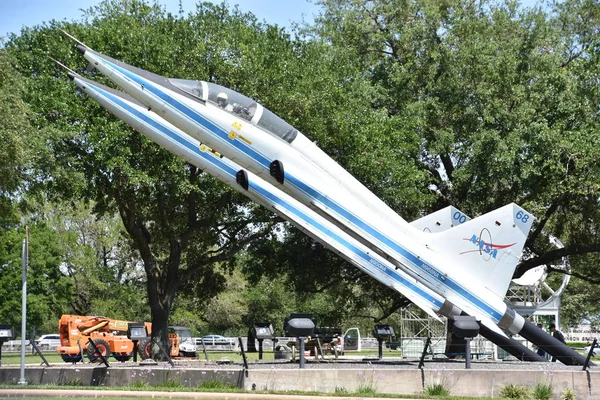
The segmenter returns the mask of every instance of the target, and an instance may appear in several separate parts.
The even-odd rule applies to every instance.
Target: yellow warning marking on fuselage
[[[200,145],[200,150],[203,152],[207,152],[207,151],[216,156],[220,158],[223,156],[219,153],[215,151],[209,147],[203,144]]]
[[[253,143],[250,141],[246,138],[241,135],[238,134],[238,137],[249,145],[250,145]]]
[[[230,125],[234,128],[238,130],[241,130],[242,128],[242,124],[240,122],[236,121],[235,121]]]
[[[244,137],[240,134],[233,131],[230,131],[228,135],[228,137],[232,140],[236,140],[234,139],[238,138],[243,141],[249,145],[250,145],[253,143]]]

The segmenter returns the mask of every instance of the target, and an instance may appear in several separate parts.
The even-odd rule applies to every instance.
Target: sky
[[[79,20],[82,16],[82,9],[87,9],[101,2],[101,0],[0,0],[0,37],[5,37],[10,32],[18,34],[24,26],[33,26],[53,20],[62,21]],[[312,22],[314,15],[318,14],[319,7],[314,4],[314,0],[227,0],[229,5],[238,4],[241,11],[246,12],[252,12],[260,20],[264,20],[268,23],[289,27],[292,22],[301,22],[303,18],[307,22]],[[168,12],[177,13],[179,9],[179,0],[159,0],[166,8]],[[181,0],[182,7],[186,13],[195,10],[195,5],[199,0]],[[221,4],[220,0],[209,0]]]
[[[31,27],[51,20],[64,21],[79,20],[82,16],[82,9],[87,9],[98,4],[102,0],[0,0],[0,37],[5,37],[9,31],[18,35],[22,27],[27,26]],[[303,20],[310,23],[314,21],[314,16],[318,14],[320,7],[315,4],[316,0],[226,0],[229,5],[238,5],[243,12],[252,12],[260,20],[264,20],[268,23],[288,27],[294,22],[299,22]],[[179,9],[179,0],[159,0],[166,8],[168,12],[177,13]],[[186,13],[195,10],[195,4],[201,0],[181,0],[182,7]],[[520,0],[524,6],[531,6],[548,0]],[[208,0],[215,3],[221,3],[221,0]]]

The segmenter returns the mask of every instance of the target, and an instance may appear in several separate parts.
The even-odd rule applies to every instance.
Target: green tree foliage
[[[600,287],[597,283],[591,284],[587,281],[576,277],[572,277],[566,289],[561,301],[561,313],[563,326],[575,326],[585,321],[596,327],[600,326],[600,314],[598,306],[600,302]],[[588,260],[590,266],[597,266],[600,256],[596,254],[590,254]]]
[[[164,336],[168,315],[179,287],[190,295],[184,300],[221,306],[228,301],[213,297],[226,286],[225,272],[233,257],[251,238],[261,236],[276,219],[269,213],[256,208],[212,179],[129,130],[94,104],[74,94],[74,89],[45,55],[50,55],[83,72],[82,59],[52,24],[25,29],[20,37],[12,39],[6,46],[18,58],[17,67],[30,77],[25,98],[35,111],[34,123],[42,128],[46,151],[39,154],[39,173],[53,178],[41,181],[51,197],[69,199],[81,197],[93,203],[96,215],[109,215],[117,209],[144,265],[155,336]],[[376,189],[396,193],[404,190],[413,194],[396,197],[399,204],[416,213],[416,203],[428,200],[423,190],[415,189],[420,174],[408,156],[406,164],[393,162],[394,155],[414,153],[419,149],[412,133],[405,131],[406,137],[391,134],[400,125],[388,122],[387,113],[368,106],[378,96],[344,52],[334,52],[322,41],[293,40],[282,29],[258,23],[254,17],[225,7],[205,4],[188,16],[166,14],[159,6],[130,1],[105,3],[86,11],[86,24],[67,24],[62,27],[96,50],[151,71],[170,76],[210,80],[231,87],[257,99],[304,131],[341,162]],[[295,238],[281,247],[282,254],[300,242],[304,247],[294,251],[309,260],[314,248],[324,256],[313,259],[331,261],[325,280],[315,282],[311,268],[318,263],[298,264],[292,287],[299,291],[309,288],[322,292],[331,286],[327,281],[334,279],[340,293],[346,294],[343,284],[350,282],[365,282],[378,293],[380,289],[377,284],[292,229],[288,235]],[[85,283],[75,282],[83,291],[74,304],[81,312],[92,307],[82,299],[116,299],[99,293],[110,288],[100,273],[91,273]],[[69,267],[99,272],[98,247],[90,246],[68,254]],[[303,308],[312,301],[331,304],[322,317],[334,316],[338,322],[352,309],[334,313],[333,295],[322,293],[315,300],[306,294],[297,307]],[[225,325],[205,306],[202,315],[208,327],[221,330]],[[286,274],[291,270],[269,269],[270,262],[256,271]],[[342,268],[348,277],[339,280],[334,268]],[[268,235],[261,244],[278,244]],[[374,155],[372,142],[383,143]],[[187,319],[187,312],[179,312],[177,320]],[[385,187],[374,185],[381,180],[389,182]],[[64,229],[65,238],[73,234]],[[72,236],[67,242],[79,240]],[[286,314],[294,308],[285,307]]]
[[[247,313],[244,320],[244,326],[248,328],[252,327],[256,322],[267,322],[271,323],[275,331],[276,335],[283,335],[284,321],[291,313],[300,311],[296,303],[296,297],[295,292],[286,280],[284,275],[276,276],[264,276],[255,284],[249,286],[246,291],[244,299],[247,305]]]
[[[231,332],[231,327],[236,327],[243,326],[242,321],[248,310],[247,304],[244,301],[243,294],[246,290],[246,282],[243,276],[239,270],[234,270],[232,274],[228,277],[225,289],[215,297],[204,303],[204,310],[203,317],[212,332]]]
[[[216,333],[218,334],[233,335],[245,334],[243,320],[249,309],[244,298],[248,289],[246,280],[238,268],[224,275],[226,279],[223,290],[216,295],[209,299],[199,299],[194,290],[187,291],[184,289],[175,302],[171,319],[171,324],[188,326],[199,336]]]
[[[145,274],[141,265],[139,255],[132,247],[118,215],[95,216],[91,207],[80,201],[69,203],[48,204],[43,211],[44,220],[56,233],[61,254],[61,269],[71,280],[74,287],[74,295],[70,303],[71,313],[79,315],[105,315],[114,318],[136,321],[144,321],[150,319],[145,288]]]
[[[380,321],[408,302],[401,295],[381,285],[263,209],[124,126],[76,90],[47,56],[55,57],[84,75],[85,62],[56,27],[63,28],[99,52],[161,75],[219,83],[254,98],[297,127],[408,221],[450,203],[474,216],[514,201],[539,217],[527,246],[534,255],[520,265],[518,272],[570,255],[575,274],[592,281],[599,271],[590,267],[600,251],[598,194],[600,170],[595,150],[600,142],[598,126],[598,4],[588,0],[568,0],[551,9],[521,9],[517,3],[462,0],[322,0],[323,11],[314,28],[292,33],[257,21],[256,17],[225,5],[202,3],[192,13],[172,15],[155,3],[138,0],[105,1],[85,12],[83,22],[46,24],[24,29],[20,37],[11,37],[0,57],[0,94],[8,96],[0,111],[16,128],[0,132],[14,149],[24,148],[22,138],[45,145],[36,147],[29,189],[53,202],[72,201],[73,211],[62,225],[58,213],[47,213],[59,235],[65,270],[81,293],[73,308],[118,313],[122,301],[142,301],[135,266],[143,266],[155,337],[166,341],[168,319],[174,306],[173,323],[190,324],[198,331],[219,330],[268,318],[276,324],[293,311],[313,312],[321,323],[336,324],[351,320]],[[10,201],[18,187],[24,156],[1,148],[0,159],[6,159],[6,181],[0,181],[0,196]],[[548,233],[556,234],[566,245],[561,251],[548,244]],[[86,218],[80,199],[91,205],[96,219]],[[113,224],[116,213],[121,219],[127,238]],[[35,125],[36,139],[13,133],[30,130]],[[84,280],[75,279],[81,271],[94,271]],[[14,93],[4,89],[15,81],[18,89]],[[110,293],[123,286],[127,289],[112,297]],[[69,250],[69,243],[85,244]],[[95,74],[94,79],[106,83],[105,78]],[[234,294],[244,293],[244,303]],[[70,229],[83,223],[86,229]],[[186,294],[176,301],[179,290]]]
[[[261,314],[270,315],[272,323],[283,324],[282,313],[285,318],[292,312],[312,313],[317,323],[323,326],[344,326],[352,321],[352,325],[364,327],[383,320],[400,308],[409,304],[408,300],[396,291],[386,287],[343,260],[328,249],[317,243],[298,230],[290,229],[280,241],[264,240],[255,241],[252,250],[252,256],[242,264],[252,287],[249,317],[255,318]],[[284,296],[291,291],[295,293],[295,300],[283,302]],[[259,294],[264,285],[268,285],[267,294]],[[265,276],[278,278],[271,278],[265,283]],[[270,312],[265,311],[273,307],[277,308]]]
[[[419,169],[415,161],[420,156],[419,138],[401,116],[390,116],[387,110],[379,107],[383,92],[371,83],[354,53],[347,47],[332,46],[327,39],[308,35],[298,37],[294,44],[299,63],[286,59],[286,72],[276,87],[265,93],[252,94],[318,144],[322,149],[379,196],[385,197],[394,208],[409,216],[416,216],[433,201],[434,197],[421,182],[426,179],[426,174]],[[260,283],[262,275],[281,276],[286,287],[298,293],[294,312],[312,312],[320,323],[336,325],[352,315],[361,314],[367,321],[379,320],[401,305],[407,304],[406,299],[398,293],[387,289],[299,231],[284,225],[278,241],[257,239],[250,250],[252,256],[244,266],[252,284]],[[365,312],[363,306],[380,305]],[[317,302],[325,307],[317,307]]]
[[[391,117],[402,116],[420,140],[420,151],[415,162],[428,178],[419,184],[431,190],[435,197],[431,210],[451,203],[473,216],[515,201],[539,217],[527,245],[537,255],[519,265],[518,275],[533,267],[571,255],[575,272],[595,282],[586,254],[600,251],[598,194],[600,167],[596,153],[600,139],[598,125],[598,27],[600,23],[600,7],[594,1],[564,1],[551,10],[520,8],[515,1],[498,2],[453,0],[367,1],[358,0],[336,1],[323,0],[324,12],[318,20],[316,32],[336,47],[352,53],[373,85],[382,93],[375,106],[386,109]],[[559,251],[548,244],[547,233],[558,235],[566,245]]]
[[[0,119],[2,123],[0,127],[0,168],[0,223],[6,227],[6,223],[14,222],[13,205],[15,196],[25,180],[25,170],[27,165],[28,153],[25,142],[33,130],[28,120],[29,110],[22,98],[24,88],[23,79],[14,67],[14,60],[8,52],[0,49]]]
[[[56,244],[56,235],[32,209],[35,205],[35,201],[27,196],[26,189],[36,184],[35,178],[28,173],[34,166],[33,155],[40,149],[37,137],[38,130],[30,123],[31,109],[23,99],[26,89],[25,80],[15,67],[15,57],[8,51],[0,48],[0,141],[0,231],[0,294],[3,300],[0,305],[0,321],[14,325],[19,332],[22,312],[22,250],[25,237],[25,226],[31,226],[30,256],[29,261],[27,311],[27,326],[29,332],[41,331],[56,331],[56,323],[48,323],[65,310],[72,290],[69,282],[60,271],[60,251]]]
[[[224,270],[214,266],[227,266],[252,238],[266,235],[276,218],[271,214],[259,209],[215,180],[132,131],[92,102],[79,95],[71,84],[46,56],[51,54],[82,73],[85,66],[70,41],[51,25],[23,29],[22,35],[7,43],[7,48],[18,60],[16,64],[23,74],[33,77],[27,81],[26,100],[35,111],[35,125],[45,128],[48,149],[40,173],[52,176],[44,188],[62,199],[82,198],[94,204],[94,212],[101,215],[118,212],[126,230],[140,256],[146,273],[148,298],[153,322],[153,336],[166,342],[168,318],[178,289],[185,284],[195,292],[199,301],[208,300],[225,287]],[[137,66],[163,75],[215,81],[238,90],[256,70],[268,70],[276,57],[270,54],[290,47],[289,38],[279,30],[259,24],[252,15],[229,10],[223,5],[199,4],[195,12],[186,16],[168,14],[160,6],[139,1],[102,2],[86,12],[86,23],[62,24],[62,27],[94,49]],[[257,92],[245,88],[244,92]]]
[[[57,241],[56,233],[43,222],[30,221],[30,232],[27,287],[27,329],[29,333],[39,331],[56,331],[60,314],[68,309],[68,302],[72,292],[72,286],[70,280],[63,275],[60,270],[61,254]],[[22,309],[22,274],[23,264],[22,260],[23,242],[26,236],[25,229],[12,229],[0,232],[0,241],[2,245],[0,249],[0,295],[3,300],[0,304],[0,319],[6,323],[12,324],[16,330],[20,332]]]

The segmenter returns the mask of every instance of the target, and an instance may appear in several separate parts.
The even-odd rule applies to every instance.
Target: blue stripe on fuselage
[[[360,218],[301,180],[296,178],[292,174],[286,173],[286,179],[289,183],[305,193],[310,197],[319,200],[336,213],[395,251],[409,263],[442,285],[453,291],[486,314],[490,316],[495,322],[499,322],[503,315],[482,299],[476,296],[457,282],[447,276],[432,265],[424,262],[416,255],[381,233]],[[228,137],[228,132],[204,117],[186,104],[179,101],[158,88],[155,84],[134,73],[107,60],[101,59],[108,65],[167,103],[176,110],[215,135],[226,145],[232,145],[245,154],[264,168],[269,169],[271,160],[242,141],[231,141]]]
[[[250,157],[264,167],[268,169],[270,165],[270,160],[265,156],[241,141],[232,141],[229,137],[229,132],[223,129],[189,107],[185,104],[175,99],[160,89],[153,83],[109,61],[102,59],[109,65],[133,81],[141,86],[143,90],[147,90],[160,99],[172,106],[178,111],[192,121],[198,124],[216,136],[227,145],[233,146],[246,154],[250,153]]]

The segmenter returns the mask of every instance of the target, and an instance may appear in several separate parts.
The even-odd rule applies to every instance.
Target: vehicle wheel
[[[143,361],[144,360],[151,358],[151,339],[149,338],[145,338],[147,339],[142,339],[138,344],[138,353],[141,357]]]
[[[132,358],[133,353],[131,352],[123,352],[121,353],[114,353],[112,354],[114,358],[118,361],[122,361],[123,362],[127,361]]]
[[[109,357],[110,353],[110,348],[108,343],[103,339],[97,339],[93,341],[97,348],[98,352],[96,352],[92,344],[90,342],[87,347],[87,354],[90,362],[97,360],[99,357],[99,353],[105,358]]]
[[[61,354],[61,357],[64,362],[71,362],[73,363],[81,361],[82,358],[81,355],[73,355]]]

